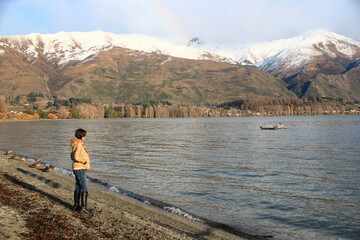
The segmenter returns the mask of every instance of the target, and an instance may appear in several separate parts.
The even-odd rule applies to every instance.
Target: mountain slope
[[[301,88],[306,87],[306,90],[304,91],[299,90],[298,92],[305,92],[304,97],[309,98],[315,96],[324,96],[332,98],[342,98],[346,100],[353,101],[359,101],[360,91],[360,66],[350,69],[350,70],[340,74],[334,74],[326,75],[321,73],[312,78],[311,81],[302,81],[292,87],[297,92],[297,88]]]
[[[74,61],[84,61],[90,59],[95,56],[101,51],[108,50],[115,47],[119,47],[142,51],[149,53],[155,52],[159,54],[169,55],[181,58],[204,60],[226,61],[228,60],[215,54],[199,49],[191,48],[183,46],[179,46],[163,40],[150,37],[144,35],[128,34],[120,35],[99,31],[93,32],[61,32],[54,34],[32,34],[21,36],[0,37],[0,46],[9,47],[21,53],[26,54],[28,58],[35,61],[42,56],[55,68],[63,67],[67,64]]]
[[[203,43],[192,45],[203,49],[211,50],[223,56],[235,60],[241,64],[252,64],[280,78],[287,83],[289,89],[295,93],[299,97],[311,96],[314,97],[340,97],[349,100],[360,100],[360,95],[350,89],[337,88],[340,86],[351,86],[350,81],[356,81],[356,77],[341,77],[342,74],[358,64],[360,57],[360,42],[340,35],[323,30],[317,30],[300,35],[293,38],[245,45],[231,46],[219,46],[207,45]],[[323,75],[327,76],[334,75],[340,75],[334,81],[337,83],[331,85],[325,83],[320,86],[333,89],[332,94],[327,95],[328,91],[315,91],[307,92],[309,84],[318,77]]]
[[[48,81],[51,76],[55,74],[51,67],[49,67],[45,62],[40,61],[35,65],[28,61],[26,55],[22,54],[11,48],[6,48],[0,55],[0,95],[4,95],[13,96],[27,94],[31,92],[39,92],[47,94],[45,95],[50,95],[50,90],[48,87]]]
[[[294,94],[287,90],[283,82],[255,66],[243,66],[228,63],[226,59],[202,50],[186,47],[180,47],[164,41],[136,35],[116,35],[99,32],[90,33],[61,33],[50,35],[31,34],[26,36],[0,37],[0,72],[4,74],[0,75],[0,95],[16,95],[27,94],[32,91],[44,93],[49,96],[55,93],[60,98],[91,98],[94,102],[103,103],[132,103],[141,102],[146,99],[160,100],[178,104],[216,104],[242,97],[294,97]]]
[[[264,96],[285,97],[295,97],[291,92],[287,90],[283,82],[267,73],[253,66],[244,67],[227,63],[199,60],[191,60],[156,54],[148,54],[138,51],[121,48],[114,48],[107,51],[103,51],[91,60],[75,67],[63,71],[49,82],[49,87],[61,97],[66,98],[73,96],[85,97],[92,96],[94,101],[112,103],[138,103],[146,99],[153,99],[178,104],[198,105],[205,104],[217,104],[242,97],[260,97]]]
[[[176,103],[197,104],[234,100],[238,97],[279,97],[294,96],[293,92],[299,97],[322,97],[341,98],[351,101],[360,101],[358,69],[360,62],[360,42],[337,34],[321,30],[306,33],[293,38],[267,42],[243,45],[223,46],[207,44],[196,38],[191,39],[188,46],[179,46],[166,41],[141,35],[118,35],[100,31],[84,33],[31,34],[23,36],[0,37],[0,94],[16,95],[42,91],[48,95],[57,94],[63,97],[75,97],[89,91],[92,98],[99,102],[140,101],[146,97]]]

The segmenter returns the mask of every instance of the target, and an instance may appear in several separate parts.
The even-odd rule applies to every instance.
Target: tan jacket
[[[89,155],[85,146],[82,140],[75,138],[74,138],[70,140],[70,144],[72,148],[71,157],[71,158],[73,161],[73,162],[72,166],[73,170],[77,170],[82,169],[89,170],[90,168],[90,162]]]

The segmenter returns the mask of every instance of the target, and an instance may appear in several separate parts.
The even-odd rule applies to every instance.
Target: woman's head
[[[76,138],[81,140],[82,139],[86,136],[86,130],[79,128],[81,129],[77,129],[75,133],[75,136]]]

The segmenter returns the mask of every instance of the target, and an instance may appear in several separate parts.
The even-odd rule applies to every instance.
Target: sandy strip
[[[56,239],[60,237],[64,239],[194,239],[257,239],[246,234],[236,236],[220,229],[189,220],[122,195],[103,190],[90,185],[88,207],[94,211],[93,215],[82,214],[72,211],[74,186],[74,179],[58,173],[49,173],[30,167],[31,163],[14,159],[10,159],[11,155],[7,156],[0,151],[0,239],[28,239],[35,236],[39,239]]]

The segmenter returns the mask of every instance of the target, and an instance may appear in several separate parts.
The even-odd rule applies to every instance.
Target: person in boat
[[[72,149],[71,156],[72,163],[72,167],[75,177],[74,205],[74,210],[86,213],[92,213],[92,211],[87,208],[88,190],[88,186],[86,174],[86,170],[90,170],[90,160],[88,152],[84,144],[84,141],[86,137],[86,131],[83,129],[77,129],[75,133],[75,138],[70,140],[70,144]]]

